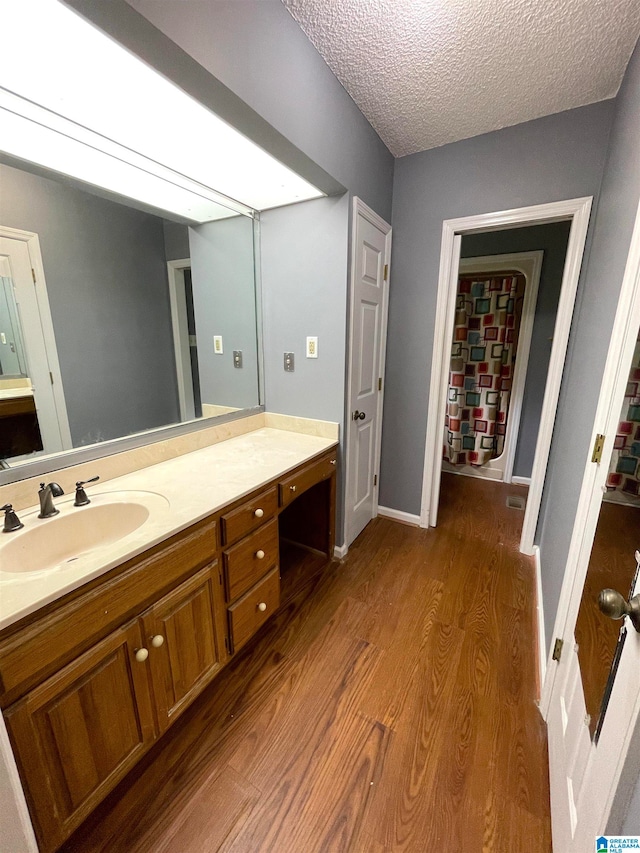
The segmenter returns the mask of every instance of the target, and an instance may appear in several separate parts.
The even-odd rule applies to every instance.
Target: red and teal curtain
[[[450,373],[444,440],[444,458],[452,464],[480,466],[503,453],[512,381],[525,286],[524,275],[515,273],[491,273],[459,277],[454,332],[451,354]]]
[[[617,492],[627,497],[634,498],[640,503],[640,334],[636,345],[617,432],[607,481],[607,489],[611,492]]]

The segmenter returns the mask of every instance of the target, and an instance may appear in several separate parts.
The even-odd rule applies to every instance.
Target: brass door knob
[[[629,602],[618,592],[612,589],[603,589],[598,596],[598,606],[602,613],[613,619],[620,619],[625,616],[629,616],[631,622],[636,631],[640,632],[640,594],[633,597]]]

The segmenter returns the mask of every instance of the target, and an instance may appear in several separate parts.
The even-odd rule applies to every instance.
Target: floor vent
[[[506,504],[508,508],[524,511],[526,504],[526,499],[521,496],[508,496],[506,500]]]

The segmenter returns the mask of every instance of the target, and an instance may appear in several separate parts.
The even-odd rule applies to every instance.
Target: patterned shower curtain
[[[636,498],[640,506],[640,333],[635,350],[617,432],[614,442],[614,447],[607,482],[608,491],[621,493],[627,497]]]
[[[451,360],[444,442],[444,458],[452,464],[480,466],[501,455],[504,445],[510,394],[525,287],[525,278],[521,273],[503,272],[461,277],[459,281]]]

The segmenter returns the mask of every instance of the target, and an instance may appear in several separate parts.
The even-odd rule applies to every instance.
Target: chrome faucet
[[[55,508],[53,501],[53,497],[58,497],[64,494],[63,489],[56,483],[53,482],[46,485],[42,482],[38,493],[41,511],[37,518],[49,518],[60,512]]]

